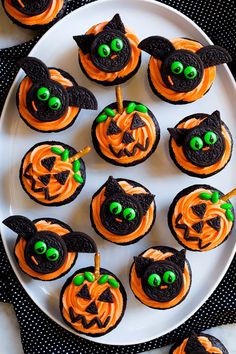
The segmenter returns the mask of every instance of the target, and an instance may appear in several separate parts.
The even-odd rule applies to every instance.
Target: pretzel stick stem
[[[225,201],[226,203],[226,201],[234,196],[236,196],[236,188],[234,188],[234,189],[222,197],[221,200]]]
[[[101,253],[97,252],[94,257],[95,265],[95,279],[98,279],[100,276],[100,254]]]
[[[69,157],[69,162],[72,162],[70,163],[74,162],[74,161],[79,159],[83,156],[90,152],[91,148],[90,146],[86,146],[86,147],[79,151],[73,156],[70,159]]]
[[[123,111],[123,101],[121,87],[119,84],[117,87],[116,85],[116,97],[118,112],[120,115]]]

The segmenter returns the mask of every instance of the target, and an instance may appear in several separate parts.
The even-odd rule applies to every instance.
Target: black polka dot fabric
[[[13,303],[20,327],[22,343],[25,354],[113,354],[117,353],[124,354],[128,353],[134,354],[168,345],[183,337],[188,336],[191,331],[198,332],[218,325],[236,322],[236,256],[233,260],[224,278],[214,293],[202,307],[191,318],[178,328],[163,337],[142,344],[131,346],[107,346],[94,343],[81,338],[65,330],[50,320],[33,302],[25,292],[15,275],[10,265],[0,238],[0,301]],[[175,8],[189,17],[194,21],[206,32],[213,42],[226,48],[235,60],[236,56],[236,18],[234,0],[181,0],[163,0],[162,2]],[[40,32],[38,36],[29,42],[6,49],[0,50],[0,112],[2,108],[9,89],[18,70],[16,63],[19,58],[27,55],[44,32]],[[68,2],[66,14],[82,5],[93,1],[87,0],[73,0]],[[230,67],[235,74],[235,62]]]

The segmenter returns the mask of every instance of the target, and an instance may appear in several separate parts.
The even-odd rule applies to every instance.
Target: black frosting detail
[[[27,240],[34,236],[36,234],[37,230],[37,229],[33,222],[29,219],[23,216],[18,215],[15,215],[11,216],[2,221],[2,223],[16,233],[20,235],[25,239]]]
[[[115,14],[113,18],[106,24],[103,30],[118,30],[124,33],[126,32],[125,29],[125,27],[121,19],[119,14]]]
[[[125,131],[123,135],[122,142],[124,144],[128,144],[134,142],[132,141],[136,141],[135,140],[131,134],[127,131]]]
[[[201,59],[205,68],[212,66],[218,65],[232,61],[232,58],[226,49],[216,45],[210,45],[203,47],[197,51],[197,54]]]
[[[91,237],[84,233],[80,232],[72,232],[62,236],[62,238],[65,243],[67,247],[68,252],[72,252],[91,253],[96,253],[97,251],[97,247],[95,242]]]
[[[76,295],[77,296],[84,299],[89,300],[91,300],[91,298],[87,284],[84,284],[80,290]]]
[[[198,233],[202,233],[203,225],[204,227],[204,222],[202,221],[199,222],[194,224],[193,223],[192,228]]]
[[[46,175],[39,176],[38,179],[46,186],[49,184],[51,175],[50,174],[46,174]]]
[[[167,39],[163,37],[159,36],[151,36],[141,41],[138,46],[141,50],[143,50],[151,55],[156,58],[162,60],[168,55],[172,52],[176,50],[175,49],[172,43]]]
[[[133,116],[132,122],[130,128],[132,130],[142,127],[144,127],[146,124],[142,119],[139,114],[135,112]]]
[[[77,44],[80,49],[81,49],[84,54],[86,54],[90,53],[91,49],[91,46],[95,38],[95,35],[93,34],[87,34],[83,35],[73,36],[73,38]]]
[[[208,225],[217,231],[220,231],[221,225],[221,217],[219,216],[217,216],[213,218],[206,221]]]
[[[156,262],[151,258],[144,257],[140,256],[136,256],[138,257],[134,257],[134,261],[136,273],[139,278],[141,278],[143,276],[144,272],[148,266],[154,262]]]
[[[198,205],[191,206],[191,208],[194,214],[198,216],[198,217],[202,219],[204,216],[206,211],[207,205],[204,203],[200,203],[202,204],[196,204]]]
[[[46,158],[45,158],[41,160],[41,162],[42,166],[43,166],[50,172],[53,168],[56,161],[56,157],[54,156]]]
[[[70,171],[63,171],[61,172],[60,172],[56,174],[53,175],[58,182],[62,185],[64,185],[65,184],[68,177],[70,173]]]
[[[98,297],[98,301],[112,303],[114,302],[112,292],[111,294],[110,288],[106,288],[100,296]]]
[[[108,316],[104,322],[103,324],[100,319],[96,316],[95,318],[88,322],[87,321],[85,316],[80,314],[78,315],[74,315],[74,312],[72,307],[69,308],[69,313],[72,324],[73,323],[77,322],[81,320],[82,324],[84,328],[88,329],[97,324],[98,328],[105,328],[108,324],[110,320],[110,316]]]
[[[129,157],[132,156],[134,156],[136,152],[138,149],[142,151],[146,151],[148,149],[149,145],[149,139],[147,136],[145,143],[145,145],[139,144],[141,143],[136,143],[133,147],[131,151],[126,148],[122,149],[121,149],[117,152],[116,152],[111,144],[108,145],[109,149],[113,154],[115,156],[119,158],[123,155],[125,155]]]
[[[95,301],[94,301],[90,303],[88,307],[87,307],[85,311],[91,314],[98,314],[98,311]]]
[[[111,120],[107,129],[106,135],[107,133],[108,137],[110,135],[114,135],[118,134],[122,131],[118,126],[116,122],[112,119]]]

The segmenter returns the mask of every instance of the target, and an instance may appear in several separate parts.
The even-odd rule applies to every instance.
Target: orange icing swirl
[[[159,302],[152,299],[148,297],[142,289],[141,278],[138,278],[136,272],[134,262],[131,268],[130,277],[130,283],[131,289],[136,297],[140,300],[143,304],[153,308],[162,309],[168,309],[177,305],[184,299],[188,292],[190,288],[191,284],[191,272],[189,266],[187,262],[185,262],[183,277],[183,284],[180,292],[175,298],[170,301],[166,302]],[[156,249],[150,248],[141,255],[146,258],[151,258],[156,261],[164,260],[168,258],[174,254],[171,252],[162,253],[161,251]]]
[[[151,81],[158,93],[168,100],[174,102],[181,101],[188,102],[192,102],[200,98],[208,91],[212,84],[215,78],[216,74],[216,67],[214,66],[204,69],[202,80],[196,88],[189,92],[176,92],[167,87],[163,81],[161,75],[161,67],[162,61],[151,56],[149,63],[150,77]],[[176,49],[184,49],[189,50],[195,53],[204,46],[199,43],[192,40],[180,38],[176,38],[171,41],[175,48]]]
[[[101,153],[107,157],[121,164],[129,164],[136,161],[145,158],[149,154],[153,147],[155,143],[157,138],[156,127],[151,117],[146,113],[138,112],[139,115],[145,123],[145,126],[138,128],[139,129],[130,130],[130,127],[135,111],[129,114],[124,110],[120,115],[115,108],[113,111],[117,114],[113,118],[109,117],[105,122],[98,123],[95,129],[96,135]],[[108,127],[111,121],[111,119],[115,121],[118,126],[123,132],[127,131],[131,134],[134,139],[134,141],[128,144],[129,145],[122,143],[123,133],[114,135],[115,134],[109,135],[106,134]],[[109,148],[110,143],[114,149],[117,153],[125,148],[132,152],[135,144],[139,143],[143,146],[145,146],[147,137],[149,140],[149,145],[147,151],[143,151],[138,148],[133,156],[128,156],[124,154],[120,158],[113,155]]]
[[[150,228],[152,226],[155,215],[155,204],[153,201],[151,204],[145,215],[143,217],[141,223],[137,229],[133,232],[127,235],[116,235],[108,231],[103,225],[101,221],[100,214],[101,205],[102,205],[106,197],[104,196],[105,186],[92,200],[91,204],[93,221],[98,231],[103,237],[112,242],[117,243],[122,243],[122,244],[131,242],[138,238],[143,236]],[[119,185],[124,189],[125,193],[133,195],[139,193],[148,193],[145,189],[139,186],[134,187],[126,181],[118,181]]]
[[[26,101],[27,95],[32,85],[32,82],[30,78],[26,76],[21,83],[19,87],[18,98],[19,96],[19,102],[18,106],[19,112],[22,117],[31,127],[44,132],[61,130],[71,124],[79,112],[81,110],[77,107],[69,106],[66,111],[61,118],[55,121],[44,122],[37,119],[29,112]],[[73,86],[73,82],[63,76],[58,70],[54,69],[49,69],[51,79],[61,84],[65,88]]]
[[[122,315],[124,305],[123,296],[119,288],[116,289],[111,287],[108,283],[102,284],[98,284],[97,280],[93,282],[88,282],[86,279],[83,284],[79,286],[77,286],[72,282],[66,287],[62,296],[62,306],[63,304],[62,312],[63,316],[67,322],[69,322],[74,329],[78,331],[83,333],[96,334],[101,334],[107,332],[109,328],[114,327]],[[70,319],[69,310],[72,306],[75,316],[80,314],[85,316],[87,322],[89,322],[98,316],[103,325],[109,315],[110,319],[107,324],[104,328],[99,328],[97,324],[95,324],[89,328],[84,328],[81,319],[73,324]],[[100,301],[96,301],[98,298],[108,287],[112,294],[113,299],[113,303],[109,303]],[[91,300],[84,299],[76,295],[85,284],[88,286]],[[97,315],[88,313],[85,309],[95,300],[98,311]],[[78,273],[75,275],[81,275],[84,273]]]
[[[59,277],[63,274],[67,272],[73,265],[77,257],[77,253],[72,252],[68,252],[67,256],[64,263],[57,271],[47,274],[42,274],[34,271],[26,264],[24,254],[26,244],[26,240],[21,236],[16,244],[15,249],[15,254],[17,258],[20,268],[27,274],[32,277],[37,279],[46,281],[53,280]],[[69,230],[65,228],[58,224],[51,223],[50,221],[41,220],[34,223],[38,231],[51,231],[57,233],[60,237],[70,232]]]
[[[43,144],[36,147],[31,151],[28,152],[24,158],[22,168],[21,176],[21,180],[26,191],[34,198],[40,202],[50,205],[52,203],[59,203],[71,197],[75,193],[77,189],[81,184],[74,179],[73,164],[67,160],[68,161],[62,161],[61,156],[55,154],[51,152],[51,147],[54,146],[64,150],[62,146],[57,144],[53,145]],[[37,192],[33,191],[31,187],[32,183],[30,179],[26,178],[24,175],[25,171],[29,164],[33,164],[28,173],[28,174],[32,176],[36,182],[35,188],[43,188],[47,187],[37,178],[47,174],[51,175],[49,184],[46,186],[48,187],[50,196],[58,196],[51,201],[45,198],[44,192]],[[56,160],[52,170],[48,171],[41,163],[41,160],[55,155]],[[53,175],[63,171],[69,171],[70,173],[64,185],[62,185],[57,181]],[[81,175],[80,171],[78,171],[77,174]]]
[[[223,155],[219,161],[210,166],[203,167],[194,165],[187,159],[183,151],[182,146],[178,146],[173,138],[171,138],[171,147],[173,151],[175,156],[176,162],[186,170],[197,174],[208,175],[216,172],[224,168],[224,167],[228,162],[231,156],[232,148],[232,140],[230,134],[226,128],[222,123],[221,130],[222,134],[225,140],[225,150]],[[206,118],[199,119],[191,118],[186,121],[182,122],[175,127],[180,128],[189,129],[193,128],[201,124]]]
[[[118,78],[122,78],[126,76],[135,70],[138,64],[141,53],[140,49],[137,47],[139,42],[138,38],[132,33],[127,29],[125,35],[128,39],[131,47],[131,55],[130,59],[128,63],[121,71],[115,72],[110,73],[99,70],[92,62],[89,53],[85,54],[79,49],[79,58],[85,70],[89,76],[93,79],[97,81],[107,81],[111,82]],[[97,34],[102,31],[105,26],[108,22],[103,22],[93,26],[85,34]]]
[[[172,216],[172,225],[177,237],[181,244],[193,250],[208,251],[216,247],[222,243],[227,237],[231,230],[233,226],[233,222],[228,220],[226,217],[225,210],[219,207],[226,202],[219,199],[218,202],[213,204],[210,200],[202,200],[198,197],[200,193],[205,192],[212,194],[213,191],[202,188],[198,188],[192,192],[180,198],[177,202],[174,208],[174,212]],[[190,232],[190,236],[201,238],[202,242],[202,247],[210,243],[206,248],[200,249],[198,245],[198,241],[192,241],[184,239],[184,230],[182,229],[176,228],[176,219],[180,213],[182,217],[179,222],[180,224],[184,224],[188,226]],[[206,204],[206,212],[201,220],[193,211],[191,207],[202,203]],[[206,223],[206,221],[213,218],[219,216],[220,216],[221,220],[221,226],[219,231],[214,229]],[[205,222],[201,233],[197,233],[192,227],[192,225],[200,221]]]
[[[212,345],[211,340],[210,342],[209,338],[202,336],[198,336],[198,339],[199,341],[209,353],[222,354],[224,353],[218,348]],[[173,352],[173,354],[185,354],[185,348],[187,344],[188,340],[188,338],[186,338],[181,344],[181,345],[176,348]]]
[[[40,25],[44,25],[48,24],[55,19],[62,8],[64,4],[64,0],[52,0],[50,5],[47,10],[42,13],[35,16],[30,16],[22,13],[13,6],[11,0],[4,0],[4,7],[7,13],[13,18],[17,21],[25,25],[30,26]]]

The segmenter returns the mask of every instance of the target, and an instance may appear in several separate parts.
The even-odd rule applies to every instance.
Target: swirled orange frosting
[[[174,153],[176,161],[181,166],[186,170],[198,174],[210,174],[222,169],[226,165],[230,158],[232,149],[232,145],[231,136],[223,124],[221,131],[225,141],[225,150],[223,155],[219,161],[210,166],[203,167],[194,165],[187,159],[183,151],[182,146],[178,146],[173,138],[171,138],[171,147]],[[206,118],[200,119],[192,118],[188,120],[177,125],[176,129],[177,128],[191,129],[201,124]]]
[[[136,112],[135,111],[129,114],[124,110],[122,114],[119,114],[116,109],[112,110],[117,114],[112,118],[110,117],[105,121],[97,124],[96,129],[96,137],[98,141],[99,147],[103,155],[119,163],[124,164],[128,164],[144,158],[150,153],[156,140],[156,128],[154,123],[151,117],[146,113],[139,112],[139,115],[145,123],[145,126],[132,130],[130,128],[133,117]],[[134,155],[130,156],[123,154],[120,158],[115,156],[109,149],[109,143],[117,153],[125,148],[132,152],[135,144],[139,143],[143,146],[145,146],[147,137],[149,140],[149,144],[148,149],[144,151],[137,149]],[[111,121],[111,119],[115,121],[119,128],[121,129],[122,133],[118,134],[107,135],[106,133],[109,125]],[[134,141],[128,144],[122,143],[123,134],[126,130],[131,134],[134,139]]]
[[[44,280],[45,281],[55,279],[60,276],[64,273],[68,271],[73,264],[75,260],[77,253],[72,252],[68,252],[67,256],[64,263],[57,271],[47,274],[43,274],[36,272],[30,268],[27,264],[25,260],[24,253],[26,244],[26,240],[21,236],[15,247],[15,254],[17,258],[20,268],[26,273],[31,276],[40,280]],[[60,237],[70,232],[68,229],[64,228],[60,225],[51,223],[50,221],[41,220],[34,224],[36,225],[37,231],[49,231],[57,233]]]
[[[122,294],[119,288],[115,289],[108,285],[107,283],[103,284],[98,284],[97,280],[91,283],[85,280],[83,284],[77,287],[72,281],[66,288],[62,296],[62,302],[63,306],[62,310],[63,316],[67,322],[71,323],[71,324],[76,330],[84,333],[88,333],[97,334],[107,332],[108,329],[116,325],[121,316],[123,311],[123,307],[124,303]],[[86,322],[90,322],[92,320],[96,317],[98,317],[103,325],[104,324],[109,315],[110,319],[107,324],[104,328],[99,328],[96,323],[89,328],[84,328],[81,320],[73,323],[72,324],[68,309],[72,307],[74,315],[82,315],[86,317]],[[108,287],[112,293],[113,303],[98,301],[98,298]],[[91,298],[91,300],[84,299],[76,295],[85,284],[87,284]],[[98,311],[97,315],[86,312],[86,308],[94,301],[95,301]]]
[[[190,288],[191,283],[191,279],[190,270],[186,261],[185,263],[183,278],[183,284],[181,289],[178,295],[173,299],[167,302],[159,302],[152,299],[148,297],[142,289],[141,278],[138,278],[137,273],[136,275],[135,265],[133,264],[131,269],[130,284],[132,290],[136,297],[144,304],[150,307],[161,309],[167,309],[173,307],[177,305],[181,302],[188,292]],[[174,253],[170,252],[163,253],[159,250],[154,249],[150,248],[141,255],[146,258],[151,258],[156,261],[166,260]]]
[[[55,154],[51,152],[51,147],[54,146],[59,148],[64,152],[64,148],[60,145],[53,145],[43,144],[38,146],[32,151],[28,152],[24,159],[21,180],[27,192],[39,201],[47,204],[54,203],[62,202],[72,196],[80,185],[80,183],[75,181],[73,177],[74,173],[72,163],[68,161],[62,161],[61,156]],[[51,197],[58,196],[51,201],[45,198],[45,193],[33,191],[31,187],[33,182],[29,179],[24,176],[25,171],[29,164],[32,164],[32,166],[26,174],[31,175],[36,182],[35,188],[43,188],[48,187],[49,193]],[[42,159],[55,156],[56,160],[52,170],[48,171],[41,163]],[[70,173],[64,185],[60,184],[53,175],[64,171],[69,171]],[[49,184],[46,186],[37,178],[47,174],[51,175]],[[81,175],[79,170],[77,174]]]
[[[199,341],[204,347],[207,352],[217,354],[223,354],[223,352],[218,348],[212,345],[211,340],[210,342],[209,338],[202,336],[198,336],[198,339]],[[187,344],[188,340],[188,338],[186,338],[181,344],[180,346],[173,351],[173,354],[185,354],[185,348]]]
[[[105,72],[100,70],[92,63],[91,58],[89,53],[85,54],[79,49],[79,57],[83,67],[89,76],[93,79],[100,81],[109,81],[109,82],[113,81],[117,78],[122,78],[134,71],[138,64],[141,52],[139,48],[137,47],[139,42],[138,38],[132,33],[127,29],[125,35],[129,41],[131,48],[131,56],[129,61],[127,65],[121,70],[117,72]],[[85,34],[97,34],[102,31],[105,26],[108,22],[105,22],[92,26]]]
[[[14,7],[11,0],[4,0],[4,7],[7,13],[13,18],[17,21],[25,25],[29,26],[40,25],[44,25],[48,24],[55,19],[62,8],[64,3],[64,0],[52,0],[47,10],[42,13],[35,16],[30,16],[22,13]]]
[[[18,107],[20,115],[26,120],[29,125],[38,130],[46,132],[52,130],[56,131],[63,129],[69,125],[77,115],[80,109],[74,106],[69,106],[63,116],[57,120],[54,121],[44,122],[37,119],[30,113],[27,107],[27,100],[26,102],[27,95],[33,83],[30,78],[26,76],[21,83],[19,89],[18,98],[19,96],[19,102]],[[49,69],[51,79],[61,84],[65,89],[74,85],[70,80],[66,78],[57,70],[53,69]]]
[[[136,239],[140,237],[146,233],[152,225],[155,211],[155,205],[153,201],[146,213],[143,217],[141,223],[135,231],[129,234],[120,236],[121,235],[116,235],[107,230],[103,225],[101,221],[100,214],[101,205],[102,205],[106,197],[104,196],[105,186],[99,194],[95,196],[92,200],[92,210],[93,220],[95,225],[98,232],[102,234],[104,238],[105,238],[112,242],[119,243],[126,243],[131,242]],[[141,193],[147,193],[145,189],[141,187],[134,187],[126,181],[118,181],[119,185],[123,188],[126,193],[131,195]]]
[[[161,67],[162,61],[151,56],[149,63],[150,77],[152,83],[157,91],[164,97],[170,101],[174,101],[175,102],[179,101],[192,102],[202,97],[208,90],[211,86],[215,78],[216,74],[216,67],[214,66],[204,69],[202,80],[196,88],[189,92],[176,92],[172,90],[166,86],[162,79],[161,72]],[[171,41],[175,48],[176,49],[184,49],[189,50],[193,52],[197,52],[200,48],[204,47],[201,44],[192,40],[180,38],[176,38]]]
[[[189,248],[193,250],[208,251],[214,248],[222,243],[231,231],[234,222],[228,220],[226,217],[225,210],[219,207],[226,202],[223,202],[220,198],[218,202],[213,204],[210,200],[203,200],[199,198],[199,193],[206,192],[212,194],[210,190],[199,188],[190,193],[185,196],[181,197],[177,202],[175,206],[174,211],[172,218],[172,225],[176,233],[176,236],[182,244]],[[200,238],[202,241],[202,246],[209,244],[206,248],[200,249],[198,245],[198,241],[191,241],[184,238],[184,230],[182,229],[176,228],[176,219],[180,213],[182,217],[179,222],[181,224],[185,224],[189,229],[189,235],[191,236]],[[193,211],[191,207],[202,203],[206,204],[206,212],[201,220]],[[220,218],[220,230],[218,231],[209,226],[206,221],[213,218],[219,216]],[[197,233],[192,227],[192,225],[200,221],[205,222],[201,233]]]

